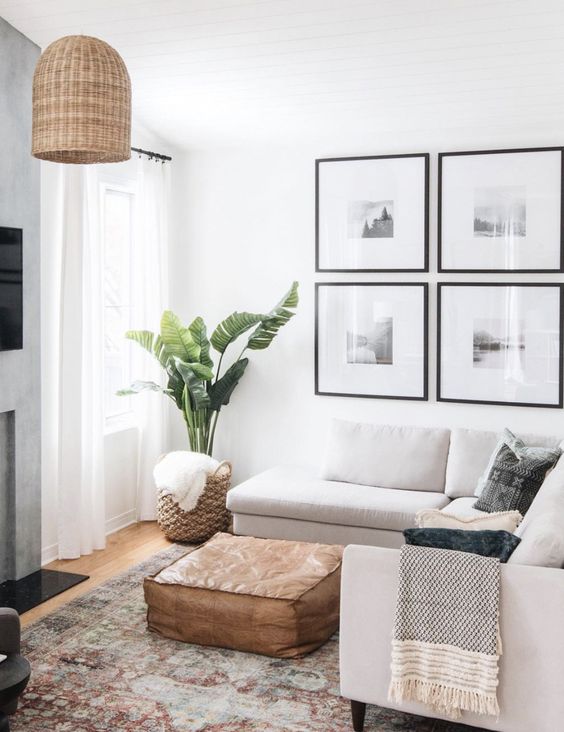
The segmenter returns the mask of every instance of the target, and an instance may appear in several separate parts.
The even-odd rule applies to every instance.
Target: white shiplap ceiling
[[[534,127],[564,130],[564,0],[42,0],[0,0],[0,15],[43,48],[61,35],[80,33],[101,37],[121,52],[132,76],[135,115],[143,124],[180,148],[258,141],[301,142],[330,138],[346,129],[348,135],[386,135],[399,131],[486,127],[501,127],[516,120]]]

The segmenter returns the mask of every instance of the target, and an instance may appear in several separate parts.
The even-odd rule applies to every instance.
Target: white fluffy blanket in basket
[[[206,483],[207,476],[215,471],[219,465],[218,461],[204,454],[187,451],[173,451],[163,456],[156,465],[153,472],[156,488],[161,493],[170,494],[184,511],[190,511],[194,509]]]

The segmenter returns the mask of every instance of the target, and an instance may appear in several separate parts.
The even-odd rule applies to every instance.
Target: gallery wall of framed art
[[[466,404],[563,408],[564,296],[564,243],[564,147],[546,147],[437,153],[437,181],[430,180],[430,153],[316,159],[315,245],[316,273],[371,273],[364,281],[317,282],[315,286],[315,395],[428,401],[429,336],[436,337],[436,401]],[[437,270],[429,270],[429,201],[434,188],[437,194]],[[422,272],[417,283],[401,273]],[[429,299],[436,294],[436,309],[429,311]],[[377,275],[386,272],[396,274],[382,282]],[[504,276],[493,282],[487,277],[493,272]]]

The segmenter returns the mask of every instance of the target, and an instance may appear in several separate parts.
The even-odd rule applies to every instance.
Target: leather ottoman
[[[148,628],[169,638],[196,644],[222,647],[283,658],[297,657],[311,652],[327,641],[338,628],[341,560],[343,548],[339,546],[235,536],[220,532],[198,549],[186,555],[144,582],[145,597],[148,607]]]

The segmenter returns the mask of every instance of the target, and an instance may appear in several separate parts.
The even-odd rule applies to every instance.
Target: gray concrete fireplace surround
[[[0,351],[0,581],[22,578],[40,569],[41,560],[40,394],[40,215],[39,162],[30,155],[32,106],[31,101],[32,75],[41,49],[0,18],[0,226],[21,228],[23,232],[23,350]]]

